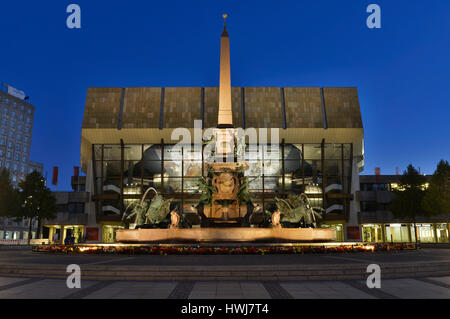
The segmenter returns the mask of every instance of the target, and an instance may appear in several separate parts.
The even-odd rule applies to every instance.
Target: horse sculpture
[[[149,188],[144,194],[139,202],[133,202],[128,205],[124,213],[122,220],[130,219],[135,217],[135,222],[136,228],[145,224],[149,224],[153,225],[158,224],[166,220],[167,217],[170,212],[170,206],[173,199],[166,200],[153,188]],[[155,195],[150,203],[145,202],[145,199],[149,191],[154,191]],[[127,215],[127,211],[131,208],[131,213]]]
[[[306,194],[302,194],[298,195],[288,195],[288,199],[283,199],[275,198],[276,202],[277,210],[271,214],[272,227],[282,227],[282,223],[286,223],[297,224],[303,221],[307,225],[313,225],[315,228],[317,224],[317,219],[321,219],[323,217],[318,213],[317,213],[311,205],[309,199]]]

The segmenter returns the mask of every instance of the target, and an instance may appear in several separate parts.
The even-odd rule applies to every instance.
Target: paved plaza
[[[382,280],[382,287],[378,289],[368,289],[363,281],[323,281],[277,282],[174,282],[90,281],[82,281],[81,289],[68,289],[65,280],[57,279],[32,279],[0,277],[0,299],[103,299],[396,299],[400,298],[417,299],[450,299],[450,276],[448,277],[435,277],[415,279],[390,279]]]
[[[365,281],[360,280],[262,281],[255,280],[251,281],[210,281],[206,280],[178,281],[169,279],[161,281],[139,281],[81,280],[81,289],[68,289],[65,279],[37,278],[25,278],[0,276],[0,299],[42,299],[219,299],[417,299],[450,299],[450,276],[385,279],[381,275],[381,289],[369,289]],[[450,249],[425,249],[414,251],[387,253],[360,254],[306,255],[301,256],[289,255],[254,256],[94,256],[50,255],[33,253],[26,249],[2,249],[0,251],[0,265],[61,265],[78,264],[82,267],[88,265],[155,266],[168,266],[191,265],[208,267],[213,265],[227,266],[272,265],[275,270],[277,266],[296,265],[331,264],[336,266],[343,265],[383,263],[403,263],[423,261],[434,262],[450,262]]]

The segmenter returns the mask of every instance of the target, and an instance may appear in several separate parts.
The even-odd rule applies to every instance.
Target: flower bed
[[[396,251],[416,249],[414,244],[362,244],[356,244],[328,245],[310,245],[306,244],[291,246],[263,246],[221,247],[183,246],[165,246],[143,245],[50,245],[39,245],[33,246],[32,250],[36,252],[60,254],[72,254],[137,255],[257,255],[280,254],[304,254],[311,253],[315,254],[334,253],[369,252],[384,251]]]

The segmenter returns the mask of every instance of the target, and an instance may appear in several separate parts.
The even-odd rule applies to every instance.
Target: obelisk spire
[[[232,128],[233,126],[232,112],[231,95],[231,85],[230,62],[230,47],[229,36],[226,27],[225,19],[228,17],[227,14],[223,14],[224,22],[224,28],[221,37],[220,71],[219,103],[218,122],[218,128]]]

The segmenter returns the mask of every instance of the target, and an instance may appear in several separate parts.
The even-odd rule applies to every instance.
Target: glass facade
[[[105,215],[120,215],[131,201],[139,199],[149,187],[153,187],[166,197],[173,197],[180,201],[185,212],[189,212],[198,203],[197,182],[208,173],[206,164],[214,161],[214,149],[205,145],[178,145],[162,144],[113,144],[93,145],[94,179],[95,196],[97,204],[97,211]],[[342,216],[348,213],[350,196],[352,144],[332,144],[320,143],[318,144],[305,144],[245,145],[245,151],[242,160],[248,164],[248,169],[243,173],[251,179],[250,189],[253,202],[262,204],[263,207],[273,203],[275,197],[283,197],[293,193],[306,193],[315,207],[323,208],[329,213],[335,213]]]
[[[416,232],[417,234],[417,242],[424,243],[448,243],[449,239],[449,226],[445,223],[416,224],[417,229],[415,230],[413,223],[407,223],[403,224],[395,223],[389,224],[362,224],[363,242],[377,242],[400,243],[405,243],[416,242]]]

